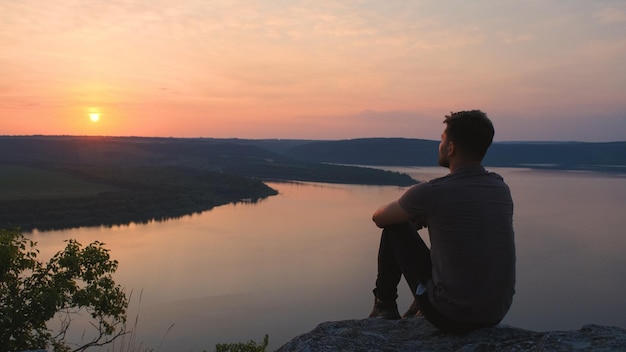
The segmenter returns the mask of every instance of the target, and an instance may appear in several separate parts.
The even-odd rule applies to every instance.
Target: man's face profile
[[[441,136],[441,141],[439,145],[438,154],[438,162],[440,166],[448,168],[449,166],[448,152],[449,150],[449,142],[447,136],[446,130],[444,130]]]

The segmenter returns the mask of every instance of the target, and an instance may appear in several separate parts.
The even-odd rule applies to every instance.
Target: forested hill
[[[267,139],[263,140],[240,139],[40,136],[0,136],[0,227],[20,226],[24,229],[54,229],[81,226],[111,225],[165,219],[203,211],[222,204],[241,201],[256,201],[277,193],[261,180],[285,180],[356,184],[408,186],[417,182],[406,174],[350,165],[405,166],[437,166],[439,141],[395,138],[375,138],[329,141]],[[600,143],[563,142],[559,143],[493,143],[483,163],[488,166],[607,171],[626,174],[626,142]]]
[[[593,170],[626,173],[626,142],[609,142],[599,143],[577,142],[496,142],[491,146],[484,160],[484,165],[498,167],[524,167],[575,170]],[[359,139],[332,141],[313,141],[292,146],[285,154],[294,157],[312,161],[345,164],[399,166],[437,166],[438,141],[413,139],[393,138],[367,138]]]
[[[254,202],[278,193],[267,185],[262,180],[304,181],[355,184],[408,186],[417,183],[409,175],[372,168],[328,164],[297,159],[278,152],[290,149],[301,142],[263,141],[261,146],[239,140],[113,137],[32,136],[0,137],[0,228],[12,228],[48,230],[85,226],[116,225],[164,220],[207,210],[219,205],[237,202]]]
[[[0,137],[0,163],[55,163],[72,164],[154,166],[179,166],[197,168],[260,178],[346,183],[389,184],[407,185],[413,182],[404,175],[381,173],[371,169],[342,168],[336,165],[323,165],[319,163],[382,166],[436,166],[439,141],[431,140],[399,138],[369,138],[342,140],[248,139],[107,137]],[[490,148],[484,161],[484,165],[499,167],[526,167],[577,170],[593,170],[626,172],[626,141],[597,143],[583,142],[495,142]]]
[[[179,167],[204,170],[260,179],[324,182],[333,183],[406,186],[417,183],[409,175],[369,168],[324,164],[315,161],[292,157],[287,151],[308,141],[271,140],[257,141],[233,139],[187,138],[100,137],[48,136],[0,136],[0,164],[15,164],[39,167],[96,166],[107,167]]]

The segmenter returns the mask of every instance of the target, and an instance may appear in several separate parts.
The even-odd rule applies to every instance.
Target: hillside
[[[334,165],[324,165],[312,159],[293,158],[287,150],[306,142],[292,141],[260,141],[220,139],[145,138],[133,137],[55,137],[33,136],[31,137],[0,137],[0,164],[13,164],[43,167],[50,165],[82,165],[115,167],[132,166],[155,167],[172,166],[220,172],[240,176],[266,179],[358,184],[407,186],[417,182],[408,175],[368,168]],[[274,151],[266,148],[271,145]]]
[[[326,164],[296,159],[252,144],[229,140],[157,138],[85,137],[60,136],[56,137],[34,136],[30,137],[0,137],[0,227],[20,227],[24,230],[46,230],[88,226],[108,226],[168,219],[207,210],[219,205],[236,202],[253,202],[278,193],[262,182],[262,179],[356,184],[408,186],[417,182],[407,175],[370,168]],[[279,150],[291,148],[295,144],[269,143]]]
[[[581,142],[496,142],[491,146],[484,160],[484,165],[499,167],[526,167],[571,170],[585,170],[619,172],[626,172],[626,142],[585,143]],[[438,141],[395,138],[370,138],[336,141],[314,141],[297,145],[286,151],[284,155],[311,161],[345,164],[399,166],[437,166],[437,159]]]
[[[19,227],[27,231],[34,229],[44,230],[61,229],[85,226],[120,225],[169,219],[207,210],[219,205],[236,202],[254,202],[278,193],[258,180],[203,170],[172,167],[100,167],[88,166],[56,167],[45,170],[17,165],[0,165],[0,227],[7,228]]]
[[[0,226],[17,225],[27,229],[36,228],[47,229],[79,226],[108,225],[164,219],[206,210],[221,204],[240,201],[252,201],[276,194],[261,180],[283,180],[354,184],[407,186],[417,182],[405,174],[349,165],[398,166],[437,166],[438,141],[400,138],[370,138],[332,141],[288,140],[204,139],[165,138],[44,136],[16,137],[0,137]],[[573,142],[502,142],[493,144],[485,159],[484,165],[498,167],[522,167],[571,170],[583,170],[626,173],[626,142],[589,143]]]

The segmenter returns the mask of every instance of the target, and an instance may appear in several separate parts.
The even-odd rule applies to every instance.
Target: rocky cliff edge
[[[537,332],[513,327],[502,324],[492,328],[483,329],[461,336],[457,336],[441,333],[422,317],[408,319],[396,320],[369,319],[340,321],[322,323],[310,332],[297,337],[278,349],[277,352],[288,352],[292,351],[305,352],[367,351],[412,352],[426,351],[431,352],[453,351],[458,352],[503,352],[548,351],[559,352],[563,351],[590,352],[626,351],[626,329],[595,325],[587,325],[578,330],[564,331]]]

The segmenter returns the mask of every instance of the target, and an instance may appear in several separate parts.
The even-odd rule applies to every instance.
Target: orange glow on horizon
[[[278,9],[273,2],[256,2],[243,7],[232,1],[218,0],[202,5],[189,2],[90,2],[88,6],[77,6],[71,1],[47,2],[23,0],[0,2],[0,41],[3,45],[0,72],[0,135],[91,135],[189,137],[331,139],[375,137],[439,138],[442,118],[451,111],[480,108],[496,121],[498,140],[571,140],[594,141],[623,140],[626,71],[620,69],[626,55],[626,3],[577,1],[552,3],[518,2],[476,13],[473,4],[454,5],[434,0],[396,4],[323,1],[308,5],[287,2]]]

